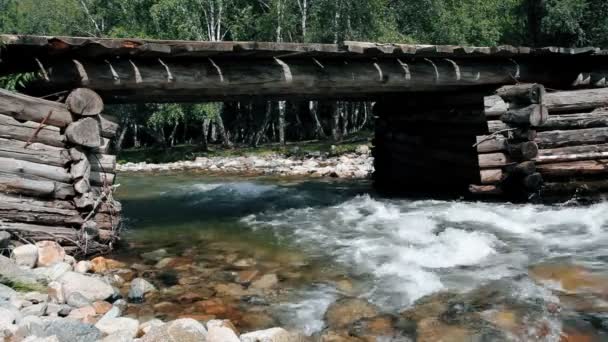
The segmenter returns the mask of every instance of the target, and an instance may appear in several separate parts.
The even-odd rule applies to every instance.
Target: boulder
[[[343,298],[330,305],[325,314],[325,320],[331,329],[336,329],[345,328],[357,321],[364,318],[370,318],[376,316],[378,312],[377,308],[363,299],[353,298]]]
[[[0,284],[0,302],[4,301],[8,301],[13,298],[15,298],[19,295],[16,291],[9,287],[3,284]]]
[[[103,315],[110,311],[113,308],[111,304],[106,301],[97,301],[92,304],[97,314]]]
[[[102,333],[109,335],[118,334],[122,336],[127,336],[133,338],[135,338],[137,334],[139,326],[139,321],[133,318],[121,317],[117,318],[103,318],[98,321],[95,325]]]
[[[57,242],[51,241],[40,241],[35,244],[38,249],[38,256],[37,263],[38,267],[47,267],[55,263],[59,262],[63,262],[64,258],[66,254],[64,249]]]
[[[75,265],[74,270],[75,272],[82,273],[87,273],[92,270],[92,263],[89,261],[82,260],[84,261],[80,261]]]
[[[72,266],[65,262],[58,262],[46,267],[38,267],[32,271],[39,276],[48,280],[48,281],[52,281],[56,280],[64,274],[72,270]]]
[[[41,304],[36,304],[28,306],[22,309],[21,312],[23,316],[39,316],[37,317],[43,316],[46,312],[47,307],[47,303],[39,303]]]
[[[35,245],[27,244],[14,248],[12,252],[12,257],[15,262],[18,266],[29,268],[33,268],[35,266],[38,259],[38,249]]]
[[[60,342],[60,341],[57,336],[40,337],[36,336],[30,336],[21,341],[24,342]]]
[[[119,268],[123,268],[127,266],[123,263],[115,260],[102,257],[96,257],[90,261],[91,265],[91,270],[95,273],[100,273]]]
[[[196,320],[188,318],[184,318],[169,322],[160,326],[154,327],[145,335],[141,338],[141,342],[162,342],[169,341],[192,342],[206,341],[207,332],[204,326]]]
[[[45,325],[41,318],[36,316],[27,316],[20,320],[17,328],[14,333],[13,340],[20,340],[32,335],[41,336],[46,336],[45,331]]]
[[[141,256],[144,260],[153,261],[157,262],[158,261],[168,256],[170,254],[164,249],[159,249],[154,251],[146,253],[141,254]]]
[[[10,310],[6,308],[0,307],[0,329],[8,327],[8,325],[10,325],[14,324],[17,317],[17,314],[11,310]]]
[[[165,324],[165,323],[158,319],[151,319],[151,320],[144,322],[139,325],[138,332],[139,335],[144,335],[148,333],[152,328],[161,326]]]
[[[44,329],[44,336],[56,336],[60,342],[88,342],[100,340],[103,334],[92,325],[68,319],[57,319],[46,322]]]
[[[20,267],[12,260],[4,256],[0,255],[0,283],[9,285],[14,288],[19,287],[20,290],[38,290],[40,291],[45,290],[44,285],[44,280],[30,270],[24,269]]]
[[[59,278],[59,281],[63,287],[64,297],[69,298],[71,294],[77,292],[81,294],[90,301],[104,300],[113,296],[114,294],[114,289],[108,284],[98,279],[75,272],[67,272]]]
[[[66,300],[63,293],[63,289],[62,284],[56,281],[54,281],[48,284],[48,297],[50,302],[57,304],[61,304],[65,303]]]
[[[88,321],[93,317],[96,315],[95,309],[91,306],[88,306],[84,307],[78,308],[71,310],[71,311],[67,317],[67,318],[80,321]]]
[[[156,291],[156,288],[149,282],[142,278],[135,278],[131,283],[130,289],[128,295],[129,300],[136,302],[142,302],[146,293],[153,291]]]
[[[269,289],[275,287],[278,283],[279,282],[278,278],[276,274],[266,274],[259,279],[255,281],[251,284],[251,287],[258,289]]]
[[[208,325],[208,333],[206,341],[209,342],[240,342],[238,337],[233,330],[228,327],[219,325]]]
[[[240,342],[293,342],[293,336],[289,332],[282,328],[272,328],[270,329],[252,332],[245,334],[240,335]]]
[[[67,300],[67,304],[71,306],[71,307],[78,308],[86,307],[91,305],[91,301],[79,292],[73,292],[68,295],[66,299]]]

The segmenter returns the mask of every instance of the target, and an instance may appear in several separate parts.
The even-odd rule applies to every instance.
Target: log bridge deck
[[[120,206],[111,198],[116,159],[108,146],[119,128],[114,119],[103,114],[104,104],[147,102],[200,102],[255,98],[365,100],[373,101],[377,120],[373,152],[375,159],[375,186],[386,192],[401,195],[413,192],[493,197],[522,201],[577,195],[600,196],[608,189],[608,109],[608,87],[608,51],[592,48],[475,47],[362,43],[314,44],[242,42],[205,42],[0,35],[0,77],[23,72],[31,75],[18,94],[0,90],[0,230],[6,230],[22,240],[56,239],[85,254],[107,251],[118,236]]]

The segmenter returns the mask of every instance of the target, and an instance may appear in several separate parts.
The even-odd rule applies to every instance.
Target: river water
[[[501,339],[558,341],[568,335],[607,341],[608,316],[608,203],[584,206],[556,205],[551,206],[431,200],[384,199],[374,194],[370,182],[314,181],[275,179],[212,178],[194,174],[182,173],[166,175],[120,175],[118,198],[122,201],[127,222],[123,241],[128,247],[120,250],[114,257],[131,262],[141,262],[139,254],[162,248],[199,266],[201,285],[195,280],[180,282],[180,288],[155,301],[169,300],[187,291],[201,291],[201,286],[216,286],[231,279],[219,280],[203,269],[238,272],[244,269],[277,274],[280,288],[264,298],[264,305],[239,303],[239,317],[247,317],[247,310],[268,315],[273,323],[299,330],[309,335],[318,334],[325,328],[324,313],[335,300],[344,296],[363,298],[379,308],[380,312],[397,316],[404,311],[416,311],[420,302],[440,293],[465,294],[445,301],[449,312],[452,301],[478,303],[456,315],[484,320],[502,332]],[[259,319],[243,319],[243,326],[257,327]],[[192,303],[173,311],[192,311]],[[198,276],[191,266],[188,272],[193,279]],[[495,291],[484,297],[484,287]],[[162,315],[151,309],[144,312],[153,315]],[[462,327],[475,330],[467,321]],[[249,260],[244,267],[237,260]]]

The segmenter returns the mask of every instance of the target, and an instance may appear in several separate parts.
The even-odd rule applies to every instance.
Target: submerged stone
[[[354,298],[343,298],[330,305],[325,314],[325,319],[329,327],[334,328],[344,328],[361,319],[375,317],[378,313],[377,308],[373,305],[362,299]]]

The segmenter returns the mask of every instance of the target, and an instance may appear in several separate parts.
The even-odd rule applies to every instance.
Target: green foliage
[[[16,91],[20,88],[23,88],[25,84],[37,78],[37,73],[19,73],[17,74],[13,74],[8,76],[0,77],[0,88],[6,89],[12,91]]]

